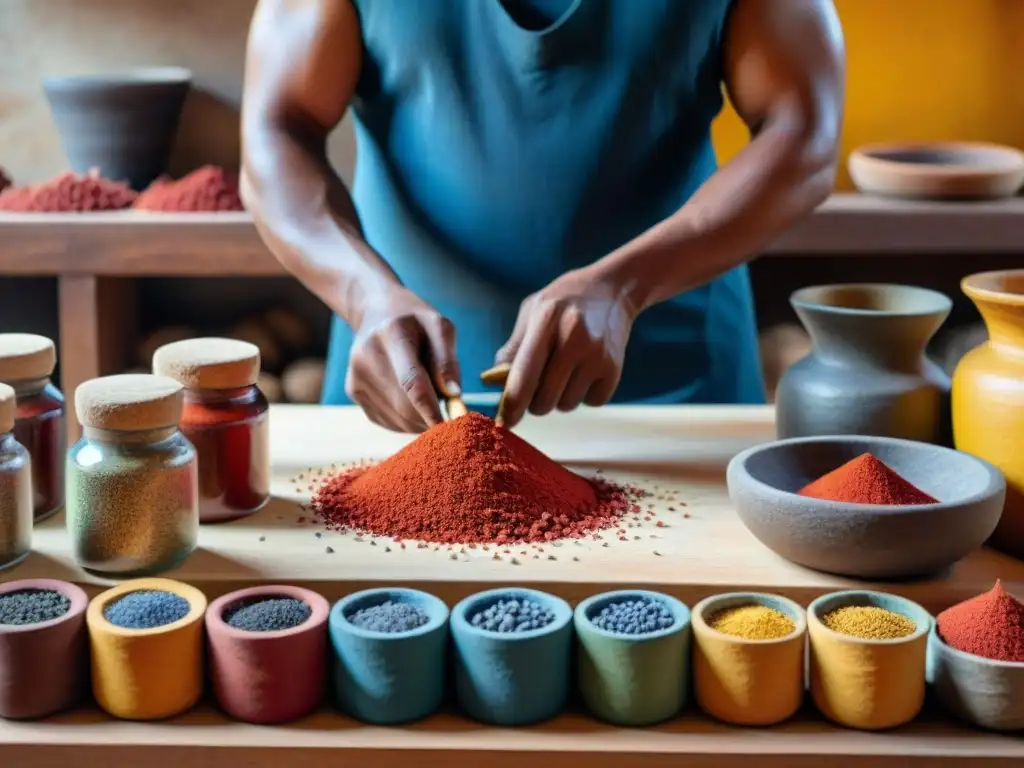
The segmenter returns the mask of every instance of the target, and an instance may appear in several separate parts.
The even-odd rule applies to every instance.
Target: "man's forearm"
[[[827,197],[833,186],[836,158],[833,126],[810,127],[795,119],[782,117],[767,123],[756,138],[736,157],[713,175],[678,212],[598,262],[594,267],[621,288],[628,303],[637,312],[701,285],[752,258],[780,234],[810,212]]]
[[[398,278],[383,259],[364,241],[357,214],[348,191],[323,154],[310,149],[284,129],[262,127],[250,132],[241,181],[242,196],[264,241],[284,266],[353,327],[360,326],[365,294],[377,286],[400,284]]]

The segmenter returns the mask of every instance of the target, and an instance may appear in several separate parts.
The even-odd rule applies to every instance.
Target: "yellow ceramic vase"
[[[1007,493],[1003,516],[989,543],[1018,558],[1024,558],[1024,269],[972,274],[962,281],[962,290],[976,305],[987,327],[989,340],[966,355],[957,366],[952,383],[952,421],[956,448],[989,461],[1001,470],[1006,479]]]

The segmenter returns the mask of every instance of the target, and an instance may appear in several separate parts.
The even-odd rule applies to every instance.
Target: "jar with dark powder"
[[[43,520],[57,512],[64,505],[64,465],[66,446],[65,397],[50,380],[56,364],[55,344],[48,338],[32,334],[0,334],[0,381],[14,387],[17,401],[14,436],[28,451],[31,457],[34,521]]]
[[[83,427],[83,436],[69,452],[67,464],[67,527],[76,559],[83,568],[99,574],[114,576],[142,575],[171,569],[185,560],[196,547],[199,523],[196,449],[177,427],[182,412],[184,388],[173,379],[145,374],[125,374],[89,380],[78,387],[75,394],[76,413]]]
[[[30,552],[33,521],[32,504],[31,463],[28,451],[19,443],[14,434],[16,407],[16,396],[13,388],[5,384],[0,384],[0,569],[19,564]]]
[[[260,371],[260,351],[254,344],[237,340],[217,338],[199,338],[170,343],[157,349],[153,358],[154,373],[176,380],[186,388],[181,430],[197,448],[199,469],[200,521],[205,524],[244,517],[260,509],[269,497],[270,474],[268,420],[268,401],[256,384]]]

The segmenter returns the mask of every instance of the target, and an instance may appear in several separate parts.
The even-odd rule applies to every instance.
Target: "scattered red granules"
[[[53,180],[36,185],[9,188],[0,194],[0,210],[11,212],[30,212],[45,213],[113,211],[130,207],[137,195],[128,185],[101,177],[97,172],[81,175],[68,172],[60,175]]]
[[[879,505],[909,505],[938,503],[935,499],[906,480],[873,455],[866,452],[799,490],[798,495],[832,501]]]
[[[177,180],[164,176],[157,179],[139,196],[134,205],[135,209],[164,212],[215,212],[244,210],[239,194],[238,174],[216,166],[204,166]]]
[[[989,591],[951,607],[937,616],[937,632],[945,643],[956,650],[995,660],[1010,662],[1024,662],[1024,605],[1003,589],[1001,582],[997,580],[995,586]]]
[[[589,532],[613,526],[643,491],[616,485],[603,479],[588,480],[568,470],[486,416],[474,412],[431,428],[390,458],[374,466],[352,468],[322,483],[313,500],[313,509],[329,528],[350,529],[377,535],[450,544],[536,542],[582,537]]]

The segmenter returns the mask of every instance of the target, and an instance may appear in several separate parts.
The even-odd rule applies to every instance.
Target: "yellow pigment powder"
[[[782,638],[794,632],[796,627],[793,620],[778,610],[759,604],[749,604],[723,610],[712,617],[710,625],[713,629],[724,634],[751,640],[768,640]]]
[[[887,640],[909,636],[917,630],[915,622],[903,615],[874,606],[846,606],[830,612],[824,616],[823,622],[831,631],[864,639]]]

